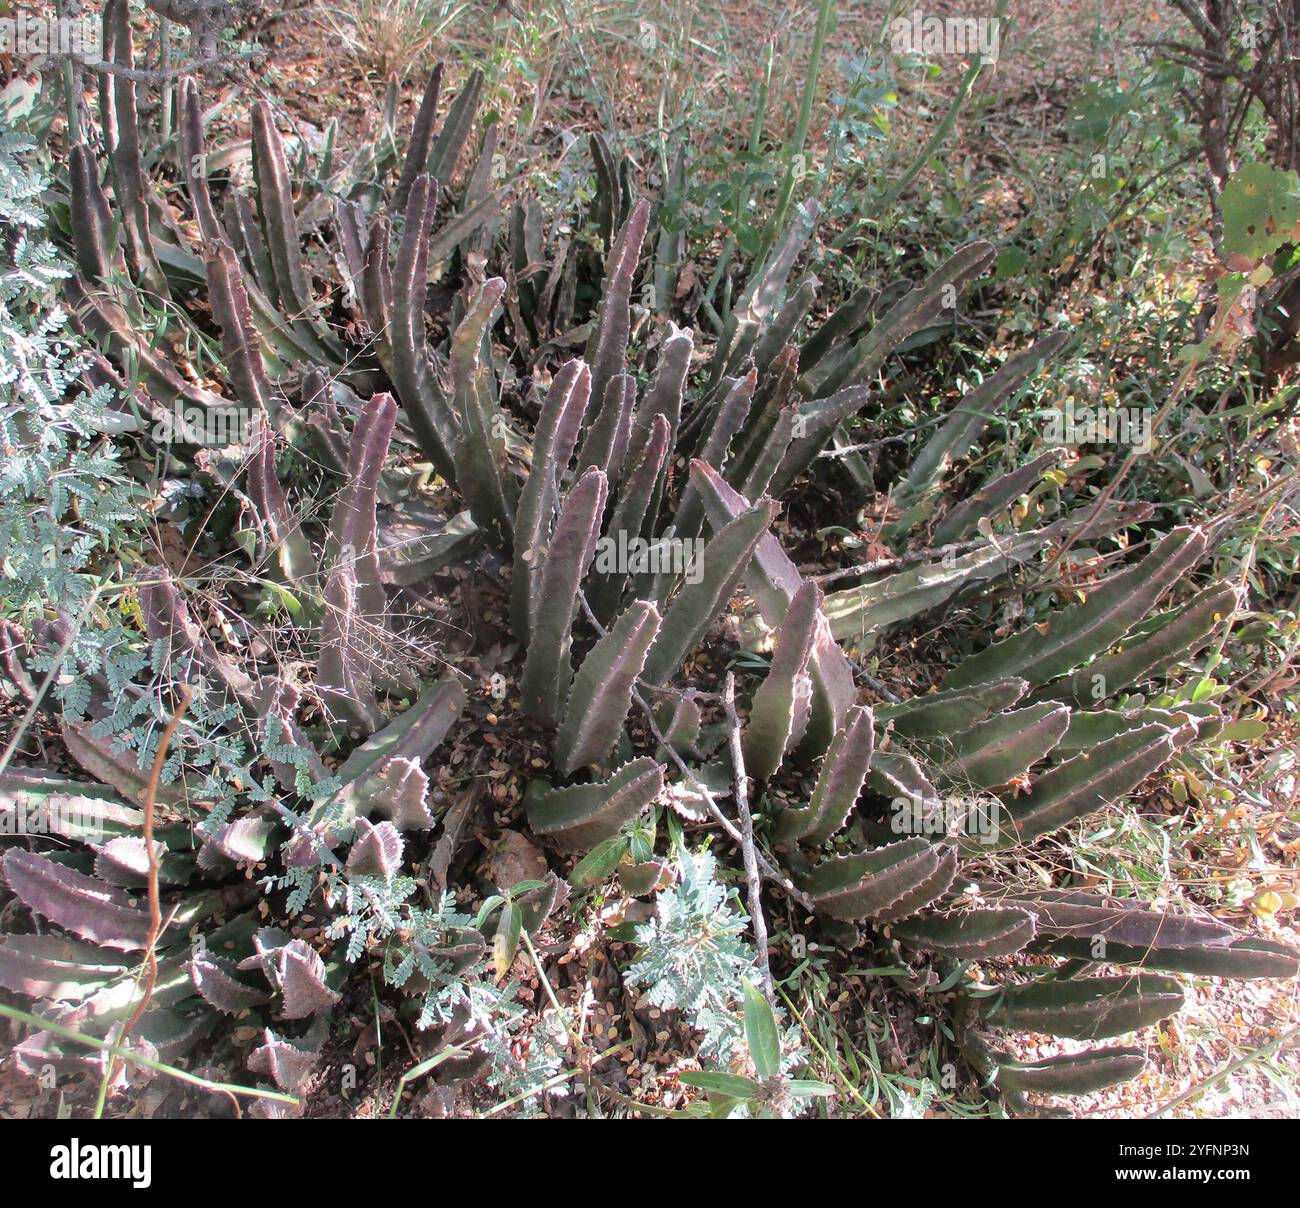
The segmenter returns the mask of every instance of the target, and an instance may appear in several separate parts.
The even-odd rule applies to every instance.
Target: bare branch
[[[763,915],[761,883],[754,840],[752,815],[748,799],[748,778],[746,774],[741,739],[741,728],[735,705],[735,688],[734,673],[727,672],[723,695],[724,709],[728,725],[728,740],[733,766],[733,791],[736,802],[742,837],[741,848],[747,884],[747,902],[753,931],[762,991],[774,1008],[776,1003],[769,962],[767,926]]]
[[[262,48],[255,48],[233,56],[218,55],[189,62],[165,69],[153,69],[129,67],[107,60],[94,61],[85,59],[78,55],[58,53],[50,55],[50,59],[69,60],[81,68],[103,75],[109,75],[140,83],[156,83],[208,71],[214,66],[227,66],[261,57],[266,53]]]

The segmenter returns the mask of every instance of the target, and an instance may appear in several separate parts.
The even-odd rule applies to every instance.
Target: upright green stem
[[[731,224],[732,230],[727,237],[706,291],[706,301],[712,305],[719,284],[727,270],[737,245],[736,231],[740,228],[749,204],[751,192],[748,182],[748,173],[741,173],[741,181],[734,195]],[[774,44],[769,41],[764,71],[756,86],[753,121],[751,127],[748,149],[751,160],[756,159],[761,147],[763,126],[766,114],[775,50]],[[724,309],[721,317],[725,317],[729,307]]]
[[[907,172],[887,191],[881,203],[881,208],[889,208],[912,182],[939,146],[945,141],[955,125],[958,116],[984,66],[983,60],[977,58],[968,70],[945,116]],[[1005,19],[1009,0],[999,0],[995,18],[999,22]]]
[[[70,146],[82,141],[80,113],[82,81],[81,68],[70,58],[65,58],[62,64],[62,87],[67,127],[66,145]],[[56,0],[55,9],[58,18],[69,18],[80,15],[80,6],[73,6],[73,11],[69,11],[68,0]],[[7,17],[12,12],[12,5],[0,4],[0,9]]]
[[[940,146],[945,142],[955,126],[957,118],[984,67],[982,59],[976,58],[969,69],[942,120],[911,165],[897,181],[886,192],[875,206],[877,213],[886,213],[915,179]],[[842,247],[854,237],[860,228],[852,227],[834,241],[834,246]],[[1000,22],[1005,21],[1010,0],[999,0],[994,19]]]
[[[161,86],[161,101],[159,115],[161,144],[165,151],[172,134],[172,127],[174,92],[174,81],[167,74],[171,67],[170,40],[170,26],[167,17],[159,17],[159,67],[165,73]],[[180,165],[180,156],[178,148],[175,154],[176,163]]]
[[[0,1018],[6,1018],[110,1055],[132,1065],[148,1069],[189,1085],[229,1097],[246,1096],[297,1106],[300,1100],[294,1095],[275,1091],[229,1083],[216,1082],[192,1073],[150,1058],[138,1052],[119,1048],[118,1042],[106,1040],[84,1034],[48,1018],[34,1015],[0,1003]]]
[[[806,143],[812,117],[825,43],[835,14],[835,0],[821,0],[810,56],[806,81],[796,128],[786,147],[784,156],[787,162],[786,172],[775,208],[765,234],[763,246],[754,262],[760,264],[785,226],[798,177],[796,169]]]

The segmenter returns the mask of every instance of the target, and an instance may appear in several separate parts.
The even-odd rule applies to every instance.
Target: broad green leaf
[[[775,1078],[780,1073],[781,1055],[779,1031],[773,1009],[762,993],[751,983],[747,981],[743,984],[744,1006],[744,1024],[746,1039],[752,1061],[759,1078],[765,1082]]]
[[[1224,251],[1229,256],[1238,254],[1257,260],[1269,255],[1293,236],[1293,229],[1300,220],[1300,184],[1294,171],[1283,171],[1265,163],[1242,164],[1225,187],[1221,197]]]
[[[628,837],[624,834],[617,834],[597,846],[575,866],[569,876],[569,880],[574,889],[580,889],[602,882],[610,876],[621,862],[628,851]]]
[[[756,1082],[743,1076],[714,1071],[690,1071],[678,1074],[678,1081],[682,1084],[700,1089],[712,1094],[721,1094],[740,1100],[749,1100],[761,1093],[762,1087]]]
[[[1264,720],[1253,718],[1244,718],[1226,724],[1217,736],[1223,740],[1246,742],[1252,742],[1258,739],[1268,732],[1268,724]]]
[[[785,1085],[788,1092],[794,1097],[832,1097],[836,1092],[835,1088],[823,1082],[812,1080],[788,1080]]]
[[[513,962],[519,941],[522,927],[522,915],[517,905],[512,901],[507,900],[504,904],[493,942],[493,962],[498,984],[505,979]]]

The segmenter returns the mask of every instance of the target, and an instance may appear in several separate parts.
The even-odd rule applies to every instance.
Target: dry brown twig
[[[761,989],[774,1009],[776,1002],[769,961],[767,928],[762,909],[762,891],[753,831],[753,821],[748,798],[748,779],[745,768],[741,738],[741,728],[735,705],[735,688],[734,673],[727,672],[723,695],[724,709],[728,724],[728,741],[732,760],[734,792],[742,837],[741,847],[747,885],[747,901],[753,932]]]
[[[722,812],[712,792],[685,762],[665,737],[655,720],[653,708],[634,686],[631,697],[641,711],[651,734],[703,802],[712,818],[736,844],[743,848],[744,840],[740,829]],[[776,884],[791,898],[811,914],[814,908],[812,899],[802,891],[763,854],[755,850],[756,861],[763,875]],[[596,618],[584,594],[579,592],[578,598],[584,614],[599,636],[604,636],[606,630]]]
[[[157,943],[163,929],[159,890],[159,864],[154,843],[153,831],[157,796],[169,746],[186,713],[192,697],[192,688],[187,684],[180,684],[178,692],[178,701],[159,741],[150,771],[143,806],[143,834],[148,865],[147,890],[150,924],[145,950],[142,981],[143,992],[133,1012],[121,1029],[109,1057],[105,1083],[111,1087],[119,1059],[117,1050],[124,1046],[128,1037],[148,1008],[154,993],[158,969],[156,951]]]

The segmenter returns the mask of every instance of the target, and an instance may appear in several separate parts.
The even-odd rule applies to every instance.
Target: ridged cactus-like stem
[[[790,442],[781,443],[774,435],[780,417],[791,404],[799,365],[799,352],[793,345],[786,345],[778,354],[767,371],[761,378],[750,417],[725,468],[725,478],[738,488],[744,482],[756,461],[766,456],[769,461],[775,454],[779,460],[784,456]]]
[[[660,704],[656,709],[665,746],[683,755],[694,752],[700,740],[702,724],[702,711],[697,699],[697,689],[688,688],[681,695]]]
[[[135,81],[106,71],[100,78],[100,98],[114,186],[131,267],[142,284],[160,300],[170,298],[170,289],[154,250],[150,228],[147,193],[141,157]],[[128,70],[135,68],[130,20],[126,0],[106,0],[103,16],[105,58]]]
[[[363,318],[369,321],[362,293],[368,232],[365,207],[362,203],[340,199],[335,202],[334,215],[335,226],[342,254],[342,263],[346,271],[346,283],[352,290],[353,300],[361,311]]]
[[[616,161],[605,137],[599,132],[594,132],[590,137],[590,146],[596,178],[596,212],[603,245],[608,250],[616,239],[615,231],[626,221],[628,199],[620,163]]]
[[[834,738],[825,756],[813,794],[807,806],[780,812],[776,833],[780,840],[801,840],[812,846],[820,846],[843,828],[863,787],[875,750],[874,716],[870,707],[858,706],[849,711],[844,728]]]
[[[845,921],[868,919],[884,922],[914,914],[946,892],[956,873],[956,854],[949,846],[932,844],[920,838],[911,838],[883,847],[843,856],[829,856],[804,875],[796,877],[796,884],[811,897],[817,911]]]
[[[1184,996],[1181,985],[1172,978],[1148,973],[1114,977],[1092,977],[1067,980],[1047,980],[1010,988],[995,1000],[989,1000],[989,1022],[1004,1027],[1084,1040],[1105,1038],[1134,1031],[1172,1015],[1182,1007]]]
[[[773,318],[754,346],[753,353],[753,363],[760,373],[766,372],[779,352],[792,341],[799,326],[804,320],[813,306],[820,283],[815,276],[809,276],[800,282],[786,303]]]
[[[352,562],[357,583],[357,598],[362,614],[370,623],[378,625],[387,607],[378,558],[377,511],[379,481],[396,422],[397,406],[391,395],[380,393],[370,399],[359,414],[349,447],[348,478],[337,498],[331,520],[326,553],[327,566],[332,567],[345,560]]]
[[[121,362],[132,364],[147,388],[151,400],[169,407],[179,403],[202,410],[219,409],[226,404],[222,398],[184,379],[152,346],[146,334],[140,330],[137,320],[113,299],[91,292],[78,276],[65,281],[64,294],[77,323],[100,339]]]
[[[540,601],[532,630],[520,686],[522,706],[527,713],[545,725],[556,725],[573,676],[570,663],[571,630],[577,613],[582,581],[593,556],[606,497],[606,481],[602,471],[591,469],[575,483],[564,502],[540,569],[541,578]]]
[[[273,306],[278,307],[285,305],[279,294],[272,264],[251,201],[243,194],[232,190],[227,192],[223,205],[223,218],[227,236]]]
[[[1085,708],[1091,707],[1166,669],[1178,660],[1193,655],[1237,609],[1237,591],[1231,584],[1219,584],[1207,588],[1174,612],[1159,619],[1164,623],[1124,645],[1122,649],[1095,660],[1060,683],[1051,685],[1039,695],[1053,699],[1073,702]]]
[[[1207,701],[1179,709],[1146,707],[1123,709],[1094,708],[1071,711],[1067,730],[1055,749],[1057,756],[1065,757],[1089,750],[1128,731],[1149,723],[1159,723],[1173,730],[1195,726],[1197,739],[1212,738],[1221,724],[1219,709],[1213,702]],[[1047,698],[1041,703],[1048,705],[1057,703],[1054,698]]]
[[[540,602],[539,565],[558,503],[560,483],[569,463],[590,399],[590,371],[584,362],[575,357],[558,371],[544,400],[533,437],[531,470],[522,487],[514,523],[514,563],[512,575],[511,626],[517,640],[527,642],[531,633],[532,619]]]
[[[732,444],[745,429],[758,379],[757,371],[752,368],[745,374],[731,383],[717,407],[697,458],[715,470],[721,471],[728,458]],[[675,534],[680,540],[698,536],[703,522],[703,507],[694,481],[688,478],[679,498],[675,519]]]
[[[667,609],[659,636],[651,650],[645,671],[645,679],[652,684],[660,684],[674,674],[689,653],[702,639],[724,610],[747,571],[759,541],[767,532],[778,510],[774,501],[763,499],[720,528],[697,556],[703,561],[701,572],[693,581],[688,580]]]
[[[197,224],[204,241],[211,244],[227,237],[216,214],[208,187],[206,169],[207,151],[204,137],[202,101],[196,81],[186,78],[181,87],[179,135],[181,146],[182,172]]]
[[[37,853],[12,848],[6,855],[2,865],[5,880],[18,898],[46,919],[91,942],[114,950],[133,951],[145,948],[152,933],[148,912],[133,901],[125,891],[108,887],[99,879],[60,864]]]
[[[377,246],[378,239],[388,240],[382,223],[371,235],[375,275],[367,296],[374,299],[381,311],[370,322],[382,316],[383,302],[390,301],[391,318],[388,329],[394,382],[407,417],[423,449],[438,470],[449,482],[457,479],[453,451],[459,429],[446,390],[441,386],[429,361],[425,337],[424,308],[427,284],[427,253],[437,187],[427,174],[421,174],[412,186],[403,233],[390,280],[385,281],[382,269],[388,253]]]
[[[837,428],[855,415],[865,404],[871,394],[866,386],[851,385],[825,398],[802,404],[792,433],[794,438],[784,452],[778,469],[771,479],[769,489],[779,495],[789,488],[796,478],[808,470]]]
[[[494,121],[485,129],[480,145],[478,157],[465,183],[461,205],[462,211],[466,210],[491,191],[494,158],[500,142],[500,123]],[[540,242],[542,214],[539,208],[536,219],[537,225],[536,235]],[[540,263],[543,253],[539,242],[537,249]]]
[[[577,466],[579,473],[591,467],[602,469],[612,487],[621,481],[629,449],[636,396],[636,380],[629,374],[619,373],[609,379],[595,417],[588,429],[579,452]]]
[[[1026,772],[1055,749],[1069,726],[1069,709],[1053,703],[1043,703],[998,714],[936,745],[947,754],[947,758],[938,757],[936,770],[941,780],[961,789],[993,789],[1008,784]]]
[[[1011,956],[1022,950],[1034,939],[1036,932],[1035,915],[1028,910],[1012,907],[965,910],[948,914],[938,913],[917,916],[891,925],[891,937],[933,952],[959,960],[986,960]]]
[[[253,109],[252,163],[257,190],[257,211],[270,277],[261,278],[262,267],[258,266],[256,276],[277,301],[297,339],[310,349],[313,358],[333,364],[342,364],[346,358],[342,345],[322,320],[312,292],[311,279],[303,256],[291,182],[282,139],[275,125],[270,104],[258,100]]]
[[[412,185],[417,177],[426,170],[433,133],[444,68],[443,61],[438,61],[432,69],[413,123],[412,131],[402,172],[393,195],[394,209],[401,210],[406,207]]]
[[[859,333],[870,320],[882,294],[874,288],[864,286],[855,291],[822,321],[818,327],[800,347],[800,357],[806,374],[821,366],[824,358],[834,350],[843,350],[846,342]]]
[[[403,393],[397,377],[400,371],[393,354],[394,338],[393,324],[394,286],[390,253],[391,224],[385,215],[376,215],[368,229],[362,253],[359,300],[379,360],[398,387],[399,398]]]
[[[945,735],[965,729],[994,713],[1010,707],[1024,696],[1029,687],[1026,681],[1010,679],[998,684],[981,685],[973,688],[941,690],[917,696],[905,701],[877,706],[877,719],[883,724],[890,724],[897,733],[912,738],[941,740]]]
[[[887,312],[856,345],[851,356],[836,366],[831,375],[814,378],[801,386],[802,392],[813,398],[824,398],[846,385],[869,383],[894,349],[953,306],[955,296],[988,268],[997,253],[994,245],[985,241],[976,241],[961,248],[923,282],[912,289],[890,308]]]
[[[500,277],[485,281],[453,335],[450,357],[454,404],[458,423],[458,436],[453,452],[457,476],[456,481],[478,526],[493,536],[497,545],[510,552],[515,508],[514,483],[506,463],[504,432],[505,418],[492,399],[491,367],[482,363],[481,353],[506,284]]]
[[[465,208],[450,217],[431,234],[424,256],[426,264],[434,265],[450,257],[457,248],[481,227],[485,227],[500,207],[500,194],[492,190],[467,201]]]
[[[769,435],[740,485],[741,493],[750,498],[755,498],[769,492],[779,468],[794,437],[799,419],[799,411],[795,405],[786,405],[777,415]]]
[[[433,825],[427,802],[428,780],[419,766],[434,751],[460,717],[468,700],[464,689],[455,677],[448,675],[422,691],[410,708],[400,713],[352,751],[335,773],[343,788],[315,806],[307,822],[315,829],[345,827],[352,818],[376,811],[391,819],[402,829],[421,829]]]
[[[450,106],[444,123],[429,153],[426,172],[443,187],[449,184],[461,151],[470,134],[480,101],[484,80],[483,72],[476,69]]]
[[[649,433],[626,478],[604,534],[605,540],[612,553],[617,553],[641,537],[654,493],[662,479],[664,468],[670,449],[670,430],[668,418],[658,414],[654,419]],[[596,569],[602,576],[593,587],[590,600],[594,614],[602,621],[612,615],[621,600],[630,567],[623,565],[604,567],[598,558]]]
[[[996,1081],[1013,1106],[1024,1106],[1024,1096],[1028,1093],[1047,1095],[1079,1095],[1090,1094],[1138,1077],[1146,1067],[1146,1057],[1141,1049],[1116,1047],[1068,1054],[1032,1062],[1003,1062],[997,1066]]]
[[[815,755],[825,750],[858,695],[851,666],[832,636],[824,616],[818,618],[818,629],[809,666],[814,688],[809,728],[801,749]],[[759,540],[746,579],[766,624],[775,630],[784,620],[793,597],[805,580],[773,535],[766,534]],[[700,494],[709,523],[717,529],[749,508],[748,501],[731,488],[713,468],[696,459],[691,466],[691,478]]]
[[[1257,938],[1210,917],[1178,915],[1077,890],[1053,890],[998,896],[999,904],[1024,909],[1034,914],[1039,941],[1034,948],[1061,956],[1090,960],[1103,953],[1106,963],[1140,966],[1169,972],[1238,978],[1295,977],[1300,970],[1300,955],[1290,948]]]
[[[967,394],[916,456],[904,481],[894,493],[891,501],[901,514],[899,519],[885,529],[886,538],[894,542],[915,527],[933,508],[934,496],[942,478],[954,461],[964,457],[981,436],[1004,399],[1016,390],[1045,362],[1055,356],[1068,341],[1068,333],[1056,332],[1042,338],[1026,351],[1010,358],[983,382]]]
[[[1175,752],[1176,731],[1160,724],[1142,725],[1056,766],[1034,780],[1030,796],[1004,799],[1005,813],[1009,815],[1010,826],[1004,825],[996,846],[1006,848],[1030,841],[1108,806],[1141,783],[1152,772],[1168,761]]]
[[[231,245],[223,239],[208,246],[205,268],[213,314],[221,330],[221,343],[225,367],[240,401],[252,411],[268,415],[274,425],[279,426],[282,407],[267,377],[254,321],[238,260]]]
[[[323,613],[320,626],[321,646],[317,671],[317,690],[325,706],[340,719],[368,735],[383,725],[384,716],[375,693],[372,655],[375,639],[359,605],[356,569],[351,558],[339,562],[329,574],[323,592]]]
[[[315,305],[307,273],[301,254],[301,244],[289,175],[282,139],[274,123],[271,107],[266,101],[258,101],[253,108],[253,165],[262,232],[271,263],[277,295],[291,318],[298,318],[314,313]]]
[[[264,418],[260,422],[247,474],[248,492],[267,538],[268,545],[274,552],[285,579],[289,582],[310,582],[316,574],[316,562],[299,520],[291,514],[275,468],[275,436],[270,423]]]
[[[1061,448],[1045,452],[1024,465],[991,480],[978,491],[948,512],[934,529],[933,542],[936,546],[956,543],[970,536],[982,518],[992,521],[1016,499],[1037,484],[1045,473],[1059,463],[1065,455]]]
[[[607,781],[532,792],[526,802],[530,827],[537,833],[550,838],[568,851],[585,851],[617,833],[624,825],[637,817],[662,790],[664,781],[663,767],[650,758],[639,758],[625,765]]]
[[[668,333],[660,349],[660,357],[654,377],[637,411],[633,424],[632,441],[637,445],[650,437],[657,417],[665,419],[668,425],[668,446],[670,450],[676,446],[693,343],[690,329],[680,330],[670,323]],[[665,490],[670,458],[666,458],[655,483],[646,512],[645,535],[651,537],[657,535],[661,505]]]
[[[913,618],[944,603],[962,589],[999,577],[1012,567],[1029,561],[1046,548],[1061,531],[1058,527],[1051,526],[1008,536],[957,556],[947,556],[874,579],[863,585],[827,594],[824,608],[836,637],[867,649],[884,628]]]
[[[91,149],[86,144],[76,144],[70,150],[71,207],[74,248],[78,267],[87,281],[106,284],[114,273],[125,274],[125,262],[114,238],[114,223],[110,204],[100,182],[97,162]]]
[[[151,641],[163,641],[176,653],[196,661],[208,675],[222,683],[234,699],[246,710],[257,713],[260,685],[238,667],[194,621],[184,599],[167,569],[160,566],[149,570],[138,592],[141,611],[145,619],[146,633]]]
[[[819,207],[814,200],[800,207],[763,263],[755,269],[735,305],[714,355],[710,377],[711,390],[726,374],[737,375],[745,358],[749,356],[762,336],[770,330],[773,317],[784,302],[787,283],[797,258],[811,236],[819,215]],[[769,350],[774,354],[779,344]]]
[[[743,735],[743,747],[747,772],[757,780],[766,780],[777,771],[786,752],[798,744],[807,725],[811,704],[812,687],[808,672],[822,595],[816,584],[806,581],[795,593],[788,612],[778,631],[770,668],[755,693]]]
[[[602,296],[597,318],[587,348],[586,359],[591,366],[593,397],[604,401],[607,382],[623,370],[631,328],[630,303],[633,277],[649,222],[649,203],[643,199],[637,203],[620,231],[608,256]]]
[[[1203,557],[1208,538],[1201,529],[1183,528],[1170,532],[1142,562],[1125,571],[1111,575],[1080,604],[1052,615],[1044,630],[1031,626],[961,662],[943,681],[946,687],[961,687],[1011,676],[1027,680],[1033,686],[1042,685],[1070,671],[1093,655],[1106,650],[1125,635],[1170,587]]]
[[[662,621],[657,609],[649,602],[635,600],[591,650],[579,669],[568,699],[565,718],[555,738],[555,758],[560,775],[569,776],[578,768],[602,761],[615,744],[632,704],[633,688]]]
[[[873,756],[866,783],[872,791],[892,802],[905,800],[909,803],[924,803],[938,800],[938,794],[932,783],[915,758],[895,747],[888,750],[878,749]]]

